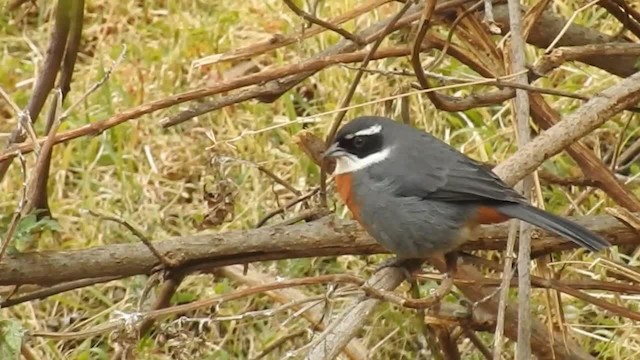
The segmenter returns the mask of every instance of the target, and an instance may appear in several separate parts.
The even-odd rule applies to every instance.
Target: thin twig
[[[122,44],[122,48],[117,58],[112,61],[111,66],[105,70],[104,74],[100,80],[95,83],[79,98],[73,103],[64,111],[60,117],[61,122],[66,119],[76,107],[83,103],[87,98],[89,96],[107,82],[117,67],[121,64],[125,57],[127,50],[126,44]]]
[[[509,286],[508,286],[512,278],[513,260],[515,255],[514,248],[518,224],[516,220],[512,220],[509,225],[509,230],[507,243],[504,258],[504,265],[502,275],[502,281],[501,285],[496,291],[500,292],[497,315],[496,313],[496,324],[494,340],[493,360],[500,360],[502,355],[504,331],[505,315],[508,298]],[[490,301],[491,299],[498,292],[494,292],[479,301],[480,302]]]
[[[192,67],[196,68],[207,65],[212,65],[217,63],[240,60],[244,60],[257,57],[257,56],[297,42],[319,34],[327,30],[327,28],[318,26],[307,30],[302,34],[297,33],[289,35],[274,34],[270,39],[263,41],[251,44],[247,46],[232,50],[226,53],[210,55],[199,59],[193,62]],[[328,21],[334,24],[339,25],[371,11],[391,1],[392,0],[371,0],[360,5]]]
[[[435,6],[436,2],[435,0],[427,0],[423,10],[418,29],[417,34],[412,46],[411,63],[418,81],[423,88],[428,88],[429,86],[420,59],[421,48],[426,34],[428,30]]]
[[[587,101],[592,97],[567,91],[555,89],[549,89],[527,84],[522,84],[514,82],[497,79],[498,80],[484,82],[482,85],[491,85],[501,87],[506,87],[516,89],[520,89],[538,93]],[[426,76],[437,80],[443,83],[456,84],[462,84],[475,79],[484,79],[482,78],[471,77],[467,79],[442,75],[437,73],[425,71]],[[415,77],[416,73],[405,70],[364,69],[365,72],[373,73],[388,76],[400,76]],[[472,107],[477,107],[488,102],[483,99],[495,98],[495,96],[486,94],[474,94],[468,96],[479,104]],[[640,107],[631,107],[626,110],[634,112],[640,112]],[[352,70],[357,70],[359,68],[343,64],[342,67]],[[418,84],[411,84],[412,88],[417,89],[424,89]],[[467,97],[463,97],[456,101],[464,102]],[[496,100],[504,101],[502,98]],[[512,95],[515,96],[515,90]]]
[[[251,360],[259,360],[265,357],[270,353],[280,347],[287,342],[291,340],[304,335],[310,331],[307,329],[300,329],[296,331],[285,335],[280,337],[273,341]]]
[[[246,275],[242,275],[240,266],[229,266],[217,269],[215,273],[226,277],[238,283],[248,286],[256,286],[274,281],[273,277],[259,272],[250,267]],[[306,319],[310,324],[309,328],[315,331],[321,331],[325,329],[325,324],[323,320],[325,315],[323,311],[319,308],[320,302],[315,306],[310,307],[294,306],[298,310],[296,314]],[[310,298],[306,293],[297,289],[291,288],[267,292],[266,295],[281,304],[289,304]],[[367,356],[367,349],[358,339],[353,339],[348,343],[343,352],[351,360],[365,360]],[[333,293],[323,295],[325,302],[330,302],[332,297],[339,294]]]
[[[71,0],[58,0],[56,9],[55,22],[50,39],[46,57],[43,65],[39,72],[34,90],[24,113],[28,114],[31,122],[36,121],[49,93],[53,88],[56,77],[59,71],[66,45],[71,22],[71,9],[73,5]],[[10,136],[6,145],[5,150],[13,144],[24,141],[25,137],[17,128]],[[4,178],[10,166],[10,161],[0,162],[0,181]]]
[[[89,208],[88,213],[100,219],[114,222],[123,226],[129,230],[132,233],[147,247],[166,269],[169,269],[177,265],[174,261],[168,258],[159,252],[145,235],[126,220],[118,217],[104,214],[98,212],[90,209]]]
[[[142,313],[128,314],[124,318],[116,320],[82,331],[56,332],[51,332],[41,331],[31,332],[30,335],[36,337],[43,337],[62,340],[65,339],[80,339],[89,337],[118,329],[126,324],[130,325],[146,319],[158,319],[173,315],[183,314],[197,309],[209,307],[253,295],[262,293],[269,291],[293,287],[329,283],[338,283],[362,285],[365,281],[355,276],[341,274],[343,275],[324,275],[287,280],[277,281],[259,286],[238,290],[228,294],[219,295],[212,298],[175,306],[163,309],[155,310]]]
[[[27,206],[23,210],[25,214],[35,210],[37,219],[40,219],[51,215],[49,207],[46,188],[47,184],[54,138],[60,126],[60,119],[58,115],[61,111],[63,96],[62,91],[58,88],[55,93],[51,106],[49,117],[53,121],[49,124],[48,135],[38,154],[37,160],[29,182],[27,196],[28,201]]]
[[[277,215],[283,213],[288,209],[297,204],[310,198],[319,192],[319,187],[312,190],[289,201],[278,208],[272,211],[267,214],[257,223],[255,227],[259,228],[265,225],[268,220]]]
[[[160,290],[156,300],[150,310],[157,310],[165,308],[170,305],[170,301],[185,277],[185,273],[181,271],[174,272],[170,271],[165,277],[165,280]],[[139,329],[139,333],[142,338],[152,327],[155,322],[155,319],[146,319],[141,322]]]
[[[19,297],[5,299],[0,305],[1,308],[4,308],[17,305],[28,301],[45,299],[45,298],[65,292],[93,285],[112,281],[123,278],[123,276],[106,276],[106,277],[82,279],[59,284],[33,291],[25,294]]]
[[[26,161],[21,152],[18,156],[21,167],[23,178],[23,183],[21,195],[7,230],[5,233],[4,239],[0,248],[0,262],[1,262],[12,240],[19,223],[24,215],[24,209],[26,208],[28,201],[28,190],[31,179],[28,175]]]
[[[465,10],[452,22],[447,35],[444,45],[441,50],[440,53],[426,68],[429,71],[435,69],[443,61],[449,50],[452,44],[453,36],[458,26],[466,17],[470,15],[483,5],[483,0],[479,0],[467,9]]]
[[[416,314],[416,319],[420,328],[421,332],[432,356],[436,360],[443,360],[443,352],[444,348],[443,344],[438,344],[438,340],[436,336],[434,328],[425,322],[425,308],[417,309]],[[411,288],[410,289],[410,293],[413,299],[420,299],[420,290],[416,279],[412,277],[409,280]]]
[[[332,31],[357,44],[363,46],[366,44],[361,38],[345,30],[338,25],[331,23],[331,22],[320,19],[313,15],[303,10],[294,4],[292,0],[282,0],[295,14],[312,23]]]
[[[638,18],[640,18],[640,14],[634,10],[631,6],[629,6],[625,0],[603,0],[598,3],[598,5],[604,8],[612,15],[618,19],[623,26],[623,30],[626,29],[630,31],[638,37],[640,38],[640,23]]]
[[[490,360],[492,359],[492,352],[472,330],[465,326],[462,326],[461,328],[466,337],[471,341],[478,350],[483,355],[485,359]]]
[[[22,111],[18,106],[12,99],[8,93],[0,86],[0,96],[13,110],[16,116],[20,116],[19,115]]]
[[[245,164],[255,168],[266,175],[270,178],[275,182],[283,186],[292,193],[297,196],[301,196],[302,194],[301,192],[288,182],[277,175],[262,165],[249,160],[230,157],[220,157],[219,160],[224,162],[229,161],[235,162],[241,164]]]
[[[530,297],[531,293],[530,282],[530,263],[531,225],[521,221],[520,226],[518,245],[518,256],[517,260],[518,272],[518,343],[516,355],[517,360],[527,360],[531,358],[531,328]],[[511,72],[520,72],[526,69],[525,50],[520,0],[508,0],[510,30]],[[519,148],[530,142],[531,132],[529,122],[529,98],[527,92],[517,88],[514,106],[515,120]],[[532,180],[530,175],[523,178],[520,187],[524,197],[530,199]],[[523,74],[514,79],[516,83],[527,84],[527,76]],[[495,352],[493,358],[501,356],[500,352]]]
[[[20,350],[22,357],[26,360],[39,360],[40,358],[33,349],[27,343],[23,342],[21,345],[21,350]]]
[[[550,53],[555,46],[565,34],[569,28],[573,23],[577,15],[581,12],[598,3],[601,0],[592,0],[592,1],[574,11],[570,17],[567,21],[565,25],[548,47],[545,49],[545,53]]]

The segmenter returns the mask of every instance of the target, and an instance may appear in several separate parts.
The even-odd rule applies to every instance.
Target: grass
[[[238,137],[245,129],[261,129],[277,121],[294,120],[298,90],[292,90],[272,104],[249,102],[220,110],[165,131],[159,122],[179,109],[161,111],[126,123],[94,137],[81,138],[55,147],[49,185],[50,203],[57,228],[25,236],[36,250],[77,249],[106,244],[138,241],[118,224],[98,221],[82,209],[92,209],[124,217],[155,241],[194,232],[208,212],[203,190],[227,179],[236,188],[233,220],[206,231],[222,231],[247,228],[291,196],[249,164],[240,161],[221,164],[212,161],[223,156],[255,162],[270,169],[303,191],[318,183],[319,171],[293,144],[293,138],[303,127],[299,125],[287,126],[205,151],[212,144],[211,135],[218,141]],[[139,104],[217,81],[233,65],[225,63],[194,70],[191,62],[206,55],[225,52],[269,37],[274,33],[288,34],[299,31],[303,23],[279,1],[129,1],[87,1],[82,47],[68,103],[77,99],[101,77],[126,44],[126,56],[107,83],[85,101],[62,126],[62,131],[100,120]],[[289,320],[291,311],[263,319],[211,322],[206,319],[278,306],[266,296],[257,296],[186,314],[186,318],[162,321],[155,332],[138,343],[130,340],[126,333],[96,336],[83,340],[29,339],[30,346],[43,359],[109,359],[119,346],[133,345],[140,359],[237,359],[255,356],[277,338],[310,326],[302,319]],[[0,311],[0,318],[16,320],[23,329],[46,331],[86,329],[135,310],[148,278],[138,276],[61,294]],[[480,161],[500,162],[516,149],[508,104],[456,113],[437,112],[425,97],[411,96],[411,115],[415,125],[431,132]],[[48,43],[53,2],[38,1],[38,11],[0,12],[0,84],[20,107],[25,106]],[[640,350],[640,334],[625,320],[609,317],[599,309],[563,296],[567,319],[583,332],[570,331],[582,345],[609,359],[632,359]],[[374,358],[414,359],[421,353],[413,313],[384,303],[360,335],[369,349],[377,345]],[[258,269],[274,276],[294,277],[346,272],[367,276],[372,268],[366,262],[378,262],[380,257],[343,256],[339,258],[294,259],[256,264]],[[335,110],[355,73],[343,67],[332,67],[303,82],[308,87],[316,86],[313,99],[305,100],[309,115]],[[612,75],[572,62],[539,83],[545,86],[592,94],[618,81]],[[240,284],[210,275],[187,276],[172,300],[178,304],[234,291]],[[304,59],[337,42],[338,36],[330,32],[259,57],[263,65],[284,65]],[[356,104],[393,95],[414,79],[366,74],[351,104]],[[0,187],[0,232],[4,232],[16,205],[23,176],[16,161]],[[614,35],[621,26],[602,10],[594,7],[579,14],[576,22]],[[544,186],[543,191],[549,210],[563,212],[582,189]],[[605,148],[605,134],[619,135],[627,118],[619,116],[589,137],[597,152]],[[349,30],[361,28],[393,13],[398,7],[394,3],[344,25]],[[356,0],[338,0],[320,4],[319,16],[326,18],[342,13],[358,4]],[[580,174],[572,160],[562,154],[543,166],[560,175]],[[598,190],[577,208],[577,213],[598,212],[612,203]],[[267,358],[278,359],[312,339],[307,332],[271,353]],[[9,133],[17,126],[10,107],[0,102],[0,132]],[[569,114],[581,101],[546,96],[556,109]],[[471,74],[463,65],[449,59],[437,70],[445,74]],[[553,2],[555,10],[567,18],[583,3],[577,1]],[[348,116],[385,113],[384,102],[353,109]],[[408,67],[408,59],[375,61],[370,68]],[[308,128],[319,135],[326,134],[332,118],[330,114]],[[544,318],[544,292],[534,291],[533,308]],[[638,136],[639,120],[635,117],[626,132],[625,143]],[[468,342],[461,346],[465,359],[481,359]],[[399,116],[400,106],[398,100],[389,107],[393,117]],[[587,270],[587,265],[567,265],[568,271]],[[529,48],[530,62],[541,54]],[[40,118],[35,128],[40,135],[44,126]],[[305,291],[323,293],[323,289],[316,286]],[[337,213],[345,215],[341,204],[336,202]],[[5,8],[8,0],[0,0],[0,7]],[[596,267],[594,277],[604,271]],[[26,157],[32,167],[34,156]],[[492,336],[482,335],[487,344]]]

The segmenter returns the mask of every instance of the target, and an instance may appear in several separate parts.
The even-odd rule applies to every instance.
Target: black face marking
[[[383,137],[381,133],[374,133],[376,134],[363,135],[346,134],[338,138],[338,144],[343,150],[360,158],[362,158],[382,150],[383,146]]]

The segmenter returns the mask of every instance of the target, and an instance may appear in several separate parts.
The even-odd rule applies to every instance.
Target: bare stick
[[[361,46],[365,46],[365,42],[359,37],[345,30],[338,25],[336,25],[328,21],[325,21],[316,17],[303,10],[294,4],[292,0],[282,0],[295,14],[312,23],[322,27],[328,29]]]
[[[54,295],[73,290],[97,284],[120,279],[123,276],[106,276],[108,277],[90,278],[72,281],[33,291],[25,294],[19,297],[5,299],[0,305],[1,308],[4,308],[17,305],[26,302],[38,299],[43,299]]]
[[[506,181],[510,182],[514,179],[520,179],[544,160],[548,155],[557,153],[583,136],[601,125],[624,108],[640,101],[640,71],[598,94],[573,113],[567,116],[560,122],[548,130],[542,135],[537,137],[507,161],[497,166],[494,171],[500,174],[507,174]],[[540,149],[548,149],[544,153]],[[549,142],[552,139],[556,139],[553,143]]]
[[[516,358],[520,360],[527,360],[531,358],[531,342],[530,295],[531,291],[529,274],[531,234],[531,225],[520,221],[520,231],[518,253],[518,276],[519,280],[518,295],[518,342]],[[526,69],[525,50],[520,0],[508,0],[511,35],[511,71],[520,72]],[[529,98],[526,90],[516,89],[515,108],[515,121],[517,125],[517,131],[519,147],[523,147],[530,141],[529,110]],[[531,185],[533,180],[531,176],[525,176],[520,186],[524,196],[530,198]],[[527,84],[527,76],[523,74],[518,76],[514,81],[523,84]],[[496,351],[494,358],[502,354]],[[507,254],[511,254],[511,250],[507,250]],[[504,280],[510,281],[505,275]]]
[[[311,349],[306,358],[308,360],[319,360],[332,359],[336,357],[360,328],[360,324],[369,317],[379,302],[377,299],[368,299],[354,303],[344,310],[339,319],[333,321],[329,332],[325,331],[323,340],[319,342]],[[367,281],[367,286],[385,290],[391,290],[397,287],[404,279],[404,273],[396,268],[384,268]]]
[[[432,0],[428,0],[423,10],[416,37],[413,43],[412,50],[411,63],[419,83],[424,89],[429,87],[420,59],[420,54],[423,41],[428,29],[435,6],[436,1]],[[450,37],[453,32],[453,26],[449,33]],[[449,38],[447,42],[449,42]]]
[[[27,172],[26,161],[22,155],[23,154],[19,154],[19,158],[21,166],[23,177],[23,183],[21,196],[8,227],[7,231],[5,233],[3,241],[0,247],[0,264],[11,242],[19,223],[22,218],[23,214],[23,210],[28,200],[27,199],[28,193],[27,191],[29,182]]]
[[[0,96],[13,110],[16,116],[20,116],[19,115],[22,111],[18,106],[11,98],[7,92],[0,86]]]
[[[545,75],[562,64],[568,61],[581,60],[587,59],[596,55],[601,56],[640,56],[640,44],[628,43],[605,43],[601,44],[594,44],[571,47],[563,47],[557,48],[540,58],[533,67],[533,71],[536,75],[541,76]]]
[[[640,38],[640,24],[636,18],[633,16],[638,14],[632,7],[627,4],[625,0],[618,1],[612,0],[599,1],[598,5],[604,8],[612,15],[617,18],[624,27],[623,29],[627,29]]]
[[[496,315],[496,324],[494,340],[493,360],[500,360],[502,356],[503,343],[504,334],[505,316],[508,300],[509,287],[508,285],[511,281],[514,256],[514,248],[517,231],[517,222],[515,221],[510,221],[510,225],[504,258],[504,266],[502,274],[502,280],[501,285],[498,290],[482,298],[479,302],[489,301],[495,294],[500,293]]]
[[[101,219],[114,222],[123,226],[136,236],[149,250],[159,261],[164,267],[168,269],[175,266],[175,262],[168,258],[158,251],[151,242],[145,235],[124,219],[118,217],[102,214],[93,210],[87,210],[90,214]]]
[[[557,15],[552,11],[543,11],[538,21],[532,27],[526,42],[540,48],[547,48],[562,30],[566,23],[566,19]],[[575,24],[570,25],[563,37],[557,42],[556,46],[563,46],[565,47],[604,43],[612,43],[618,41],[614,36],[607,35],[598,31],[592,27],[586,27]],[[592,56],[581,59],[582,62],[599,68],[621,77],[627,77],[637,72],[635,65],[638,57],[630,56],[621,56],[615,61],[611,61],[610,57],[606,55],[602,56],[595,54]],[[494,7],[494,14],[503,31],[508,31],[509,28],[507,7],[502,5]]]
[[[567,31],[574,21],[576,16],[581,12],[598,3],[601,0],[594,0],[574,11],[573,13],[567,21],[565,25],[548,47],[545,49],[545,53],[550,53],[551,51],[560,40]]]
[[[318,193],[319,187],[313,190],[299,196],[293,199],[279,207],[279,208],[272,211],[267,214],[256,224],[256,228],[260,228],[266,224],[268,220],[275,216],[284,212],[288,209],[295,205],[308,199]]]
[[[242,269],[238,266],[224,267],[218,270],[223,275],[237,282],[251,286],[256,286],[274,281],[269,275],[257,272],[254,268],[250,267],[246,276],[242,276]],[[267,292],[266,295],[283,304],[293,301],[298,301],[304,298],[305,294],[301,291],[296,289],[291,288]],[[352,360],[362,360],[367,358],[367,350],[360,341],[353,339],[345,346],[344,353]],[[322,320],[324,315],[318,307],[311,307],[300,314],[313,326],[314,330],[321,331],[326,327]],[[295,308],[301,308],[300,306]]]
[[[71,20],[70,22],[72,4],[72,0],[59,0],[57,4],[55,22],[47,51],[47,55],[44,63],[39,73],[33,93],[25,111],[29,115],[32,122],[36,121],[49,93],[53,88],[62,60],[67,41]],[[24,136],[20,131],[16,130],[11,135],[7,143],[6,148],[15,143],[24,141]],[[10,165],[10,162],[0,162],[0,180],[3,179]]]
[[[154,247],[161,253],[180,253],[179,265],[192,264],[207,268],[258,261],[306,257],[333,256],[349,254],[365,255],[387,252],[352,221],[339,220],[332,215],[312,222],[272,228],[266,227],[252,230],[185,236],[154,242]],[[0,264],[0,285],[38,284],[47,286],[74,280],[107,276],[129,276],[153,273],[159,261],[142,243],[122,243],[118,237],[113,237],[108,245],[85,249],[61,251],[46,251],[37,253],[25,253],[18,256],[6,256]],[[603,236],[614,245],[637,244],[637,233],[611,216],[589,216],[572,220]],[[486,250],[504,250],[508,231],[505,225],[483,227],[475,241],[471,241],[462,246],[461,251]],[[536,230],[536,240],[532,242],[532,255],[576,249],[576,245],[570,241],[546,232]],[[69,267],[68,263],[73,263],[75,267]]]
[[[592,151],[583,144],[579,142],[575,142],[569,146],[566,150],[576,161],[585,175],[597,181],[602,190],[617,203],[633,211],[640,211],[640,200],[623,184],[618,180],[613,172],[605,165],[598,158]],[[544,129],[548,129],[558,123],[561,117],[559,113],[546,103],[539,94],[530,94],[532,114],[536,122],[540,126]]]
[[[180,314],[206,307],[210,307],[216,305],[226,302],[269,291],[283,289],[298,286],[302,286],[318,284],[335,283],[363,285],[364,281],[358,277],[347,275],[322,275],[318,276],[278,281],[254,287],[241,290],[207,299],[163,309],[155,310],[140,314],[132,314],[122,319],[110,322],[91,329],[76,332],[72,331],[62,333],[44,332],[33,332],[30,336],[35,336],[59,339],[85,338],[120,328],[124,325],[135,323],[144,319],[158,319],[173,315]]]
[[[487,26],[491,33],[496,34],[500,34],[500,29],[497,25],[494,18],[493,11],[493,5],[492,0],[483,0],[484,8],[484,16],[482,22]]]
[[[171,272],[165,276],[165,280],[160,289],[156,300],[150,310],[157,310],[169,307],[171,298],[175,293],[183,280],[185,275],[182,271]],[[152,327],[155,323],[155,319],[144,319],[140,325],[139,329],[139,333],[142,338]]]
[[[249,59],[265,53],[297,42],[319,34],[327,30],[325,27],[316,26],[309,29],[302,34],[295,34],[287,35],[275,34],[272,38],[230,51],[226,53],[210,55],[195,61],[191,66],[196,67],[224,62]],[[343,14],[329,20],[327,20],[333,24],[339,25],[350,20],[367,13],[380,6],[392,0],[371,0],[360,5]]]
[[[145,114],[159,109],[160,107],[149,110],[146,106],[143,111],[139,109],[131,110],[134,114],[127,112],[118,114],[108,119],[96,122],[56,135],[54,139],[55,144],[65,142],[77,138],[96,134],[116,126],[141,115],[140,111],[144,112]],[[324,116],[346,110],[360,107],[392,99],[404,97],[422,93],[455,88],[466,86],[479,85],[496,80],[487,79],[487,80],[472,81],[463,85],[456,84],[405,93],[354,105],[348,107],[314,115],[313,118]],[[254,131],[245,131],[240,135],[231,139],[223,141],[229,143],[239,140],[245,136],[259,134],[296,123],[313,122],[308,118],[302,118],[280,124],[273,125]],[[4,161],[15,158],[18,154],[32,152],[34,147],[32,143],[24,143],[16,146],[0,154],[0,161]],[[46,138],[38,140],[38,144],[44,142]],[[162,108],[168,106],[163,102]],[[503,78],[510,78],[509,75]]]
[[[23,210],[25,214],[35,210],[38,219],[42,218],[46,216],[50,216],[46,188],[47,183],[54,138],[60,126],[60,120],[59,115],[62,106],[63,96],[61,89],[57,89],[55,96],[52,102],[49,117],[52,121],[49,125],[48,136],[39,152],[35,167],[32,173],[32,178],[29,183],[28,194],[28,202],[27,207]]]

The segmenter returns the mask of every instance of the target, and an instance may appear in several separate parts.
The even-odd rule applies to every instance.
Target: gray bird
[[[426,258],[435,255],[448,255],[471,238],[474,231],[480,224],[500,223],[514,217],[564,237],[592,251],[598,251],[610,246],[606,240],[576,223],[532,206],[517,192],[506,184],[490,170],[430,134],[384,117],[366,116],[354,119],[339,130],[333,143],[323,155],[336,160],[335,177],[338,194],[355,218],[377,242],[395,254],[397,261]]]

